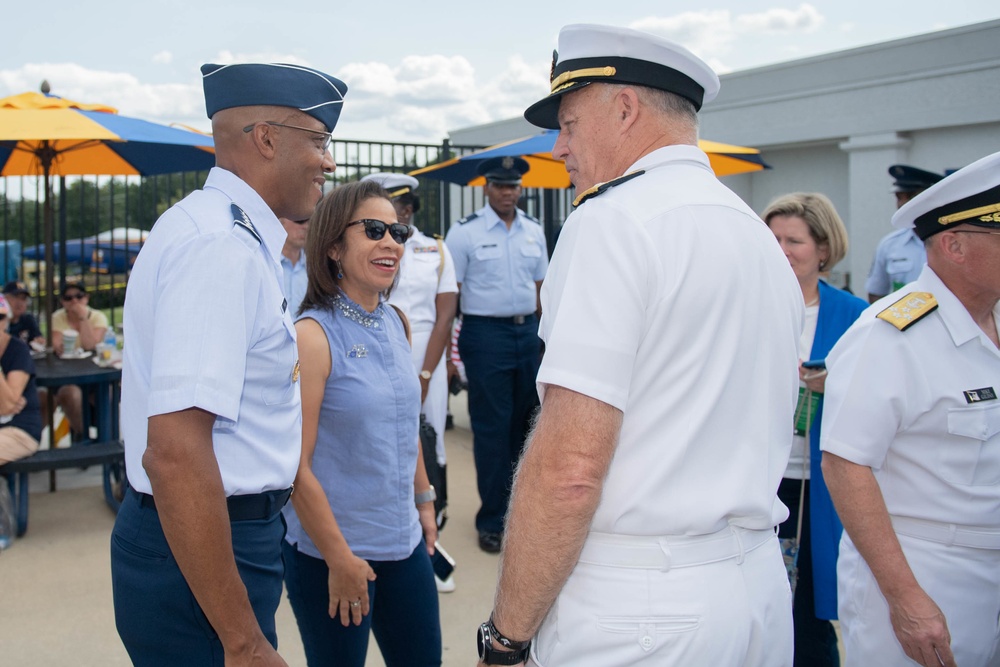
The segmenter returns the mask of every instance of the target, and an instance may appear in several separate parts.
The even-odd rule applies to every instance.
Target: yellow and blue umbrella
[[[483,185],[486,181],[475,172],[481,162],[490,158],[506,156],[520,156],[529,162],[530,169],[522,178],[523,187],[548,188],[566,188],[570,186],[569,176],[565,169],[564,162],[553,157],[552,152],[558,134],[557,130],[547,130],[539,134],[495,145],[482,150],[409,172],[411,176],[437,179],[461,185]],[[763,162],[758,149],[701,140],[698,145],[708,156],[711,165],[717,176],[726,176],[771,168]]]
[[[52,210],[50,199],[52,176],[86,175],[152,175],[211,169],[215,163],[213,139],[207,135],[118,115],[113,107],[97,104],[84,104],[48,94],[29,92],[0,99],[0,176],[35,176],[43,178],[45,191],[43,232],[46,264],[44,309],[50,338],[54,280],[52,256],[53,234]]]

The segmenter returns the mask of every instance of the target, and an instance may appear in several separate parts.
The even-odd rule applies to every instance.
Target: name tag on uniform
[[[997,400],[996,390],[991,387],[977,389],[965,390],[963,393],[968,404],[979,402],[993,400]]]

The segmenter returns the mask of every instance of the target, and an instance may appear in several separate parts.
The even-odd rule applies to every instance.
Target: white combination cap
[[[557,50],[553,55],[550,95],[526,109],[524,116],[529,122],[543,128],[558,129],[557,115],[561,96],[594,82],[642,85],[671,92],[691,101],[697,110],[717,96],[720,88],[719,78],[709,65],[681,45],[666,39],[632,29],[599,25],[575,24],[566,26],[560,31]]]
[[[935,234],[960,224],[966,224],[995,229],[1000,228],[1000,151],[975,162],[942,179],[898,209],[892,219],[893,226],[900,229],[913,228],[920,239],[925,239]]]
[[[390,198],[395,198],[411,192],[417,189],[419,185],[418,181],[415,177],[405,174],[386,172],[374,172],[363,177],[361,181],[377,181],[383,188],[389,192]]]

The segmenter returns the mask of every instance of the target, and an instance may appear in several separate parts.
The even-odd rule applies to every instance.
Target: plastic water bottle
[[[102,344],[97,346],[99,361],[103,366],[111,363],[114,352],[116,349],[116,336],[114,330],[110,327],[108,327],[104,338]]]

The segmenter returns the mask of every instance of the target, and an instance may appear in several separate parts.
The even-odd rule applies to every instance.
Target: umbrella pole
[[[54,152],[47,141],[44,141],[39,154],[43,170],[44,186],[43,219],[43,235],[45,247],[44,259],[45,263],[44,282],[45,296],[43,300],[46,329],[46,345],[50,350],[52,346],[52,322],[54,287],[53,240],[53,217],[50,186],[50,171]]]

